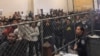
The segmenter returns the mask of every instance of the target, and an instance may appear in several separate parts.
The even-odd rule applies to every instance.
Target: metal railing
[[[0,26],[0,28],[12,27],[11,26],[18,26],[18,29],[20,29],[23,30],[23,32],[27,32],[25,33],[26,35],[25,36],[27,35],[27,37],[30,37],[29,34],[26,34],[26,33],[28,33],[27,29],[24,28],[22,29],[20,28],[20,26],[24,26],[28,24],[31,24],[31,23],[37,23],[40,22],[40,27],[39,27],[40,29],[39,29],[39,33],[41,33],[39,34],[39,38],[40,38],[40,44],[39,45],[41,48],[40,48],[42,51],[41,51],[41,56],[43,56],[43,48],[42,47],[44,43],[46,41],[44,40],[45,38],[44,38],[44,31],[45,29],[44,28],[45,28],[44,23],[46,20],[50,20],[50,21],[61,18],[60,20],[64,18],[68,18],[69,16],[72,17],[70,20],[73,19],[74,23],[75,23],[75,19],[73,19],[76,16],[82,15],[83,16],[84,14],[88,14],[91,19],[95,17],[91,17],[93,14],[91,14],[91,12],[76,13],[78,14],[66,15],[66,16],[52,17],[52,18],[40,19],[40,20],[36,20],[36,21],[27,21],[27,22],[21,22],[21,23],[17,23],[17,24],[4,25],[4,26]],[[62,49],[66,48],[66,46],[70,45],[72,43],[74,42],[77,40],[75,39],[74,41],[72,41],[66,44],[65,44],[58,48],[57,48],[57,50],[55,50],[52,52],[52,54],[55,54],[57,51],[60,51]],[[93,29],[94,28],[93,25],[90,25],[91,28],[92,28],[90,32],[94,32],[94,31],[100,31],[100,30],[95,30]],[[73,24],[74,25],[74,31],[75,31],[75,27],[77,26],[75,24]],[[48,30],[47,31],[45,31],[47,34],[50,29],[48,28]],[[53,42],[51,41],[52,39],[49,40],[50,42]],[[28,29],[29,31],[32,31],[30,29]],[[54,35],[52,35],[53,36],[52,38],[54,37]],[[61,27],[63,24],[61,24]],[[61,36],[61,37],[64,37],[64,36]],[[24,42],[23,42],[23,45],[24,45]],[[64,31],[64,29],[62,29]],[[53,44],[54,46],[55,44]],[[27,52],[29,52],[28,50]],[[61,33],[64,34],[64,33]],[[52,44],[52,43],[49,43]],[[19,47],[16,47],[19,48]],[[7,50],[10,51],[10,50]],[[29,32],[29,33],[31,33]],[[55,34],[53,33],[53,34]],[[21,35],[19,34],[19,35]],[[92,20],[93,21],[93,20]],[[51,22],[52,23],[52,22]],[[24,29],[24,30],[23,29]],[[19,33],[19,32],[18,32]],[[24,33],[23,33],[24,34]],[[46,37],[46,36],[45,36]],[[75,36],[76,37],[76,36]],[[49,39],[49,38],[48,38]],[[63,42],[63,41],[62,41]],[[29,48],[29,47],[28,47]],[[35,50],[36,51],[36,50]],[[28,54],[27,54],[28,55]]]

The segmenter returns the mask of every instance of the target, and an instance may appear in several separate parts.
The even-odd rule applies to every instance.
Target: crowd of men
[[[8,25],[11,24],[15,24],[32,20],[37,20],[41,19],[46,18],[46,19],[42,21],[44,22],[36,22],[28,24],[12,26],[7,27],[3,28],[0,28],[0,56],[28,56],[26,55],[32,56],[36,54],[38,56],[41,52],[42,42],[41,44],[41,39],[43,36],[44,44],[47,40],[51,45],[52,47],[52,51],[56,50],[55,49],[54,47],[55,45],[57,49],[61,47],[66,44],[67,44],[75,39],[75,28],[80,25],[80,26],[84,27],[85,31],[86,34],[87,32],[91,31],[91,26],[92,22],[91,19],[92,19],[90,14],[89,13],[83,14],[72,16],[67,16],[67,14],[62,11],[64,10],[57,10],[53,11],[51,10],[50,14],[52,15],[46,14],[48,15],[40,14],[42,15],[37,15],[34,17],[33,18],[33,14],[34,13],[30,12],[28,17],[25,17],[25,16],[22,11],[21,13],[19,12],[15,12],[12,18],[11,15],[8,20],[4,17],[2,18],[0,22],[0,26]],[[94,17],[95,25],[94,24],[95,28],[96,29],[100,30],[100,27],[96,25],[100,25],[100,18],[98,14],[96,16],[96,13]],[[49,18],[55,17],[58,16],[66,16],[68,17],[59,18],[47,19]],[[63,50],[66,52],[68,52],[68,47],[67,47]],[[73,44],[70,45],[73,50]],[[70,15],[73,14],[71,11]],[[43,28],[40,27],[43,26]]]

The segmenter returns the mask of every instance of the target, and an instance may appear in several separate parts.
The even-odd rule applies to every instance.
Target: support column
[[[34,12],[34,0],[28,0],[28,13],[30,11]]]

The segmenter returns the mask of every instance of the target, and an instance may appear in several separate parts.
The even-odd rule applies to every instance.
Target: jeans
[[[30,41],[29,42],[29,56],[33,56],[34,54],[34,48],[35,46],[36,56],[39,56],[38,51],[38,42]]]

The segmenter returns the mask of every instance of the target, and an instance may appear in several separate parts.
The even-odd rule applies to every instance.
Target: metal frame
[[[73,16],[82,14],[91,13],[89,12],[82,12],[84,13],[79,13],[70,15],[62,16],[49,18],[37,20],[36,21],[32,21],[22,22],[20,23],[7,25],[1,26],[0,27],[1,28],[12,26],[20,25],[27,24],[35,22],[38,22],[43,21],[48,19],[61,18],[71,16]]]
[[[0,28],[8,27],[11,26],[22,25],[31,23],[36,22],[41,22],[41,27],[40,25],[41,31],[40,30],[41,33],[41,38],[42,46],[44,41],[43,38],[43,21],[45,20],[57,18],[61,18],[70,16],[74,17],[72,16],[83,14],[89,13],[91,17],[91,18],[93,22],[93,16],[91,12],[83,12],[84,13],[71,14],[73,15],[62,16],[50,18],[37,20],[35,21],[29,21],[16,24],[7,25],[3,26],[0,26]],[[76,41],[76,39],[72,41],[65,45],[64,45],[52,53],[53,54],[60,50],[64,48],[70,44]],[[94,26],[92,22],[91,28],[92,27],[91,31],[92,29],[92,35],[94,31],[100,31],[100,30],[94,30],[93,27]],[[42,50],[42,56],[43,56],[43,48],[41,46]],[[75,29],[75,28],[74,27],[74,29]]]
[[[52,52],[52,54],[54,54],[58,52],[60,50],[73,43],[78,40],[76,39],[63,46],[56,50],[57,51]]]

